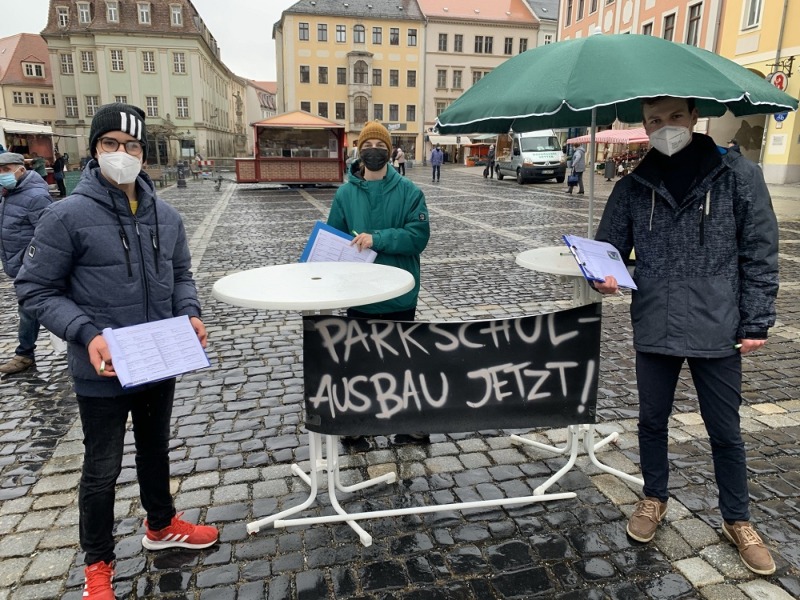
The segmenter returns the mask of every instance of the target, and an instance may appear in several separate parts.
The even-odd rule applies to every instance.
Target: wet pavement
[[[302,355],[299,314],[241,309],[212,299],[213,282],[234,271],[297,260],[314,220],[326,217],[334,189],[284,189],[227,183],[216,193],[212,183],[189,181],[187,189],[167,188],[162,195],[184,215],[209,336],[212,368],[179,379],[173,416],[172,485],[179,511],[221,528],[221,543],[205,551],[145,551],[139,544],[143,530],[130,433],[116,503],[117,589],[118,598],[439,600],[498,598],[780,600],[800,597],[800,302],[800,186],[771,186],[781,229],[779,320],[764,351],[745,358],[743,425],[748,449],[753,519],[774,552],[779,570],[771,577],[755,577],[742,567],[732,546],[722,537],[708,443],[688,371],[682,374],[671,424],[672,497],[666,521],[648,546],[628,540],[623,527],[641,490],[595,468],[582,453],[574,469],[548,491],[573,491],[578,498],[503,508],[488,508],[363,521],[374,542],[365,548],[346,524],[266,529],[248,536],[244,524],[305,500],[307,487],[289,471],[294,460],[307,466],[308,452],[302,417]],[[586,234],[588,196],[567,196],[556,183],[520,186],[512,181],[483,180],[480,168],[444,167],[441,183],[431,184],[428,169],[418,165],[407,172],[426,193],[431,219],[432,239],[423,256],[419,319],[460,320],[535,314],[571,305],[570,285],[514,265],[515,254],[528,249],[558,244],[561,233]],[[76,492],[82,455],[80,426],[63,355],[54,352],[44,331],[33,370],[0,381],[0,599],[81,598],[82,555],[78,547]],[[430,445],[398,445],[382,435],[341,451],[344,483],[395,470],[400,481],[342,497],[343,506],[376,509],[528,494],[565,463],[565,458],[511,443],[508,430],[431,436]],[[637,474],[636,398],[628,298],[605,299],[597,430],[621,433],[618,443],[598,450],[599,460],[625,472]],[[16,314],[12,284],[0,282],[0,356],[9,356],[16,345]],[[566,429],[522,432],[550,444],[564,444]],[[304,515],[331,514],[325,487],[319,499]],[[611,184],[599,178],[595,215],[598,219]]]

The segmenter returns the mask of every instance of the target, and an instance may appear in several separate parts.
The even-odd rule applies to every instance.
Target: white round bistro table
[[[572,301],[574,306],[581,306],[594,301],[600,301],[601,295],[592,290],[582,273],[574,257],[567,247],[567,245],[538,248],[522,252],[516,256],[516,264],[534,271],[557,275],[562,282],[571,282],[573,287],[573,294]]]
[[[522,252],[516,258],[516,264],[535,271],[557,275],[561,281],[573,283],[573,306],[580,306],[593,302],[600,302],[603,296],[591,289],[569,248],[565,245],[538,248]],[[536,489],[534,493],[542,493],[570,470],[576,461],[581,441],[591,462],[600,469],[637,485],[643,485],[643,480],[613,468],[600,462],[595,455],[596,450],[617,440],[619,434],[615,432],[595,443],[595,424],[568,425],[568,436],[566,445],[562,448],[545,444],[515,435],[510,436],[514,441],[533,446],[557,454],[569,454],[568,463]]]
[[[399,268],[371,263],[337,262],[307,262],[268,266],[235,273],[222,278],[215,283],[212,294],[216,299],[230,304],[249,308],[314,312],[364,305],[390,299],[406,293],[414,287],[414,278],[410,273]]]
[[[223,277],[214,284],[212,294],[217,300],[246,308],[301,311],[305,314],[324,313],[336,309],[365,305],[397,297],[413,289],[415,282],[412,274],[399,268],[371,263],[337,262],[304,262],[263,267],[240,272]],[[269,523],[277,527],[293,523],[286,517],[306,509],[312,504],[318,493],[318,472],[328,470],[328,491],[331,505],[339,515],[348,515],[339,503],[335,491],[351,492],[381,483],[394,483],[397,474],[393,472],[348,486],[340,481],[338,457],[338,436],[325,435],[325,461],[322,455],[323,438],[321,433],[309,432],[309,453],[311,466],[308,474],[296,464],[292,464],[292,471],[310,486],[309,497],[300,504],[247,524],[247,533],[254,534]],[[347,524],[357,533],[363,545],[370,546],[373,538],[354,520],[346,520]],[[316,522],[320,517],[310,521]]]

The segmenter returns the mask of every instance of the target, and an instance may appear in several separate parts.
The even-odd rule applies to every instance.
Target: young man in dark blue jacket
[[[13,279],[18,274],[27,248],[34,234],[34,230],[41,214],[51,203],[48,185],[37,172],[25,170],[23,155],[6,152],[0,155],[0,255],[4,272]],[[24,371],[34,364],[36,343],[39,331],[39,322],[34,316],[20,306],[18,310],[19,316],[18,336],[19,344],[15,351],[15,356],[0,366],[0,373],[7,375]]]
[[[86,559],[84,600],[112,600],[114,502],[116,481],[121,469],[127,417],[132,417],[136,454],[135,460],[142,504],[147,514],[143,547],[154,550],[173,547],[204,548],[214,544],[219,536],[215,527],[191,525],[177,516],[169,488],[169,434],[175,379],[123,390],[114,372],[114,359],[102,334],[104,327],[117,328],[184,315],[188,316],[203,347],[206,343],[206,330],[200,318],[200,307],[190,267],[191,259],[182,219],[176,210],[158,198],[151,180],[141,169],[147,154],[147,136],[142,109],[122,103],[102,106],[92,120],[90,132],[91,157],[73,194],[43,213],[15,284],[19,300],[51,331],[68,342],[68,359],[83,428],[85,455],[79,491],[80,539]]]
[[[742,374],[741,355],[761,349],[775,320],[775,300],[778,289],[778,225],[760,168],[736,152],[719,148],[708,136],[691,132],[699,116],[692,99],[661,97],[643,101],[644,123],[652,148],[635,170],[616,184],[607,204],[596,237],[615,245],[626,258],[635,247],[636,261],[634,276],[638,289],[633,294],[631,308],[639,399],[639,444],[645,499],[638,502],[626,529],[631,538],[641,542],[650,542],[667,510],[669,466],[668,457],[668,421],[681,368],[687,361],[697,393],[700,412],[709,435],[724,535],[737,546],[744,565],[756,574],[771,575],[776,567],[769,551],[750,522],[745,446],[741,434],[739,414]],[[617,293],[617,281],[610,276],[594,287],[602,293]]]

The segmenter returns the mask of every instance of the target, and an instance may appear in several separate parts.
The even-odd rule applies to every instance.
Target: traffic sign
[[[777,113],[773,115],[776,122],[782,122],[787,118],[788,114],[788,112],[784,112],[780,113]]]
[[[781,71],[770,73],[767,78],[770,83],[782,91],[786,90],[788,83],[788,78],[787,74]]]

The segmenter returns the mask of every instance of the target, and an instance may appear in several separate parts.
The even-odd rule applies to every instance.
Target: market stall
[[[255,156],[251,158],[236,158],[236,178],[239,183],[267,182],[287,184],[320,183],[342,183],[346,148],[344,126],[329,120],[301,111],[297,111],[279,115],[252,124],[253,129]]]

